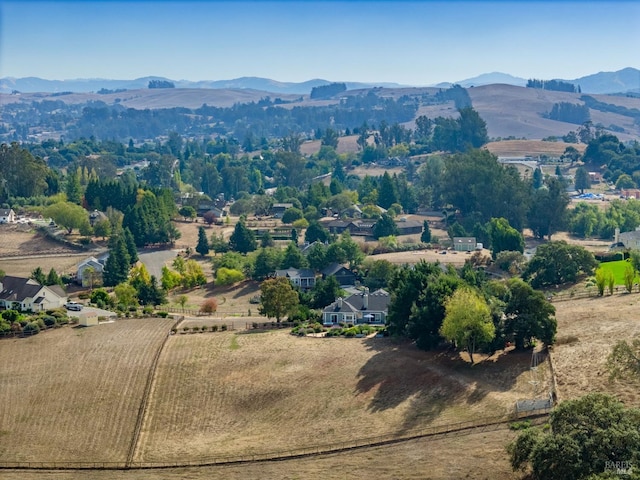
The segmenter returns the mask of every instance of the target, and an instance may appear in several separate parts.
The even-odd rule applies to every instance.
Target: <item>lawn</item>
[[[626,268],[632,264],[627,260],[622,260],[618,261],[601,263],[599,267],[606,271],[609,271],[613,274],[615,285],[625,285],[625,272]],[[638,278],[637,274],[633,282],[637,284]]]

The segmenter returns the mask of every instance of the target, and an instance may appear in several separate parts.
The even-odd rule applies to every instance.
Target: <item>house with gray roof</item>
[[[43,286],[34,279],[10,276],[8,275],[0,280],[0,308],[36,312],[62,307],[66,302],[67,296],[64,290],[59,285],[47,286]]]
[[[382,289],[377,290],[371,293],[366,287],[364,291],[351,295],[345,299],[339,298],[334,302],[323,309],[322,317],[323,325],[328,326],[337,325],[341,323],[361,324],[364,323],[384,326],[388,312],[388,306],[390,302],[390,296],[388,292]]]
[[[350,270],[342,265],[338,263],[333,263],[321,270],[321,273],[323,280],[331,276],[334,276],[338,282],[339,286],[351,286],[355,285],[356,279],[356,275]]]
[[[290,268],[283,270],[276,270],[276,277],[283,277],[288,278],[292,285],[303,290],[307,290],[312,289],[315,285],[315,272],[311,269],[302,269]]]

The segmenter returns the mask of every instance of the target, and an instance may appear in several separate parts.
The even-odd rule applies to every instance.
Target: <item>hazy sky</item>
[[[484,73],[498,71],[525,78],[572,79],[601,71],[614,71],[626,67],[640,68],[640,2],[552,1],[540,2],[486,1],[350,1],[231,1],[141,1],[0,1],[0,77],[36,76],[49,79],[95,78],[126,79],[155,75],[177,80],[220,80],[246,76],[256,76],[295,82],[318,78],[334,81],[396,82],[413,85],[427,85],[445,81],[458,81]]]

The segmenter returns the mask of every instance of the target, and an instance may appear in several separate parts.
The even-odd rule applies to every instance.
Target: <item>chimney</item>
[[[337,305],[338,309],[342,309],[343,305],[343,301],[342,297],[339,297],[337,300]]]
[[[363,295],[363,310],[364,310],[368,309],[369,303],[369,289],[366,287],[365,287]]]
[[[614,238],[614,242],[615,244],[619,243],[620,239],[620,229],[616,227],[615,229]]]

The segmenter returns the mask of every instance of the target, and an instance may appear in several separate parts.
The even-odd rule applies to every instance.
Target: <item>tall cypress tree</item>
[[[115,235],[110,240],[109,256],[106,261],[103,276],[103,281],[105,286],[114,286],[127,281],[130,265],[130,259],[123,236],[124,235]]]

